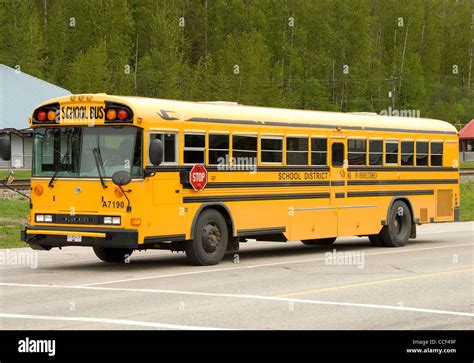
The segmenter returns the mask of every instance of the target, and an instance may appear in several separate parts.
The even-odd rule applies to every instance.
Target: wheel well
[[[206,204],[201,206],[197,211],[194,217],[191,228],[190,234],[190,238],[193,239],[194,228],[197,220],[200,214],[205,210],[210,209],[214,209],[221,213],[225,220],[228,227],[229,241],[231,241],[233,236],[235,236],[234,223],[230,212],[228,208],[223,204]]]
[[[389,217],[392,206],[396,201],[403,201],[408,207],[410,211],[412,219],[412,223],[415,223],[415,217],[413,209],[408,197],[404,196],[400,196],[402,197],[396,197],[392,198],[392,199],[387,210],[386,225],[390,224],[389,223]]]

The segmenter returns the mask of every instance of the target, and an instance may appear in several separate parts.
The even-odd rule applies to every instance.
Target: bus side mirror
[[[150,144],[149,149],[149,159],[153,166],[159,166],[161,163],[163,159],[163,146],[162,141],[158,139],[154,139]]]
[[[116,171],[112,176],[112,182],[116,185],[120,187],[124,186],[130,183],[131,181],[131,176],[128,172],[124,171]]]
[[[9,134],[5,134],[0,136],[0,158],[5,161],[9,161],[11,158],[11,143]]]

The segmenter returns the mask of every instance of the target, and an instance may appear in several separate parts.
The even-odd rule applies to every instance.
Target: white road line
[[[162,329],[185,330],[225,330],[218,328],[213,328],[194,326],[180,325],[161,323],[139,321],[119,319],[98,318],[84,317],[55,316],[23,314],[16,314],[0,313],[0,318],[13,319],[39,320],[56,321],[73,321],[87,323],[96,323],[111,324],[133,326]]]
[[[210,297],[218,297],[244,299],[278,302],[287,302],[307,304],[324,305],[378,309],[426,313],[444,315],[451,315],[467,317],[474,317],[474,313],[431,309],[385,305],[373,304],[353,303],[304,299],[279,297],[258,295],[243,294],[216,293],[189,291],[150,289],[126,288],[100,287],[72,286],[58,285],[25,284],[8,283],[0,283],[0,286],[27,287],[46,288],[71,289],[85,290],[108,291],[134,292],[149,293],[155,293],[181,295],[203,296]]]
[[[207,273],[220,272],[232,270],[237,270],[267,267],[290,264],[294,264],[311,262],[324,261],[327,257],[320,257],[316,258],[299,260],[285,261],[270,263],[254,265],[225,268],[203,269],[179,273],[159,275],[146,276],[134,278],[97,282],[86,284],[81,284],[77,286],[94,286],[106,284],[119,283],[152,279],[156,279],[170,277],[174,277]],[[369,253],[365,253],[365,256],[371,256],[389,254],[414,252],[428,250],[448,248],[459,247],[474,246],[471,242],[467,244],[462,244],[432,247],[405,249],[395,249],[397,250],[389,249],[388,251]],[[337,249],[337,245],[333,247]]]

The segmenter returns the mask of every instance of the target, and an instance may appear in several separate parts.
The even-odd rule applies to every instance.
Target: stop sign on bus
[[[189,173],[189,181],[194,190],[197,191],[203,190],[207,183],[207,169],[201,164],[195,164]]]

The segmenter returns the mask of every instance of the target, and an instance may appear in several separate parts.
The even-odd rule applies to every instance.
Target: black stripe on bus
[[[270,181],[268,182],[209,182],[206,186],[206,188],[241,188],[264,187],[301,187],[308,186],[306,187],[329,186],[345,186],[345,181],[315,181],[309,182],[301,181],[297,182],[277,181]],[[419,180],[351,180],[347,181],[347,185],[402,185],[425,184],[458,184],[458,179],[427,179]],[[187,183],[182,186],[187,189],[192,189],[191,184]]]
[[[268,228],[247,229],[238,230],[237,232],[237,236],[250,236],[254,235],[271,234],[282,233],[286,232],[286,228],[284,227],[272,227]]]
[[[236,169],[225,169],[225,165],[222,168],[216,165],[204,165],[209,172],[242,172],[265,171],[294,172],[300,171],[303,172],[327,172],[330,170],[328,166],[258,166],[253,169],[249,168],[245,169],[245,166],[242,165],[240,170],[235,166]],[[148,166],[146,171],[153,172],[188,172],[192,169],[193,165],[183,166],[174,165],[170,166],[162,166],[156,167]]]
[[[303,194],[276,194],[270,195],[266,194],[256,195],[239,195],[207,196],[183,197],[183,203],[190,203],[213,202],[222,202],[245,201],[275,200],[307,199],[329,198],[330,194],[328,193],[305,193]]]
[[[337,198],[343,198],[345,197],[345,193],[343,192],[341,193],[336,193],[335,196]]]
[[[459,180],[457,179],[421,179],[417,180],[349,180],[347,185],[400,185],[421,184],[458,184]]]
[[[206,188],[230,188],[263,187],[282,187],[305,186],[329,186],[331,182],[327,181],[305,182],[284,182],[274,181],[272,182],[209,182],[206,186]]]
[[[415,195],[432,195],[434,194],[434,190],[402,190],[400,191],[375,191],[367,192],[363,191],[359,192],[348,192],[347,195],[349,197],[365,197],[388,196],[392,196]]]
[[[145,237],[144,239],[144,243],[147,244],[163,242],[168,241],[184,241],[186,238],[185,234],[177,234],[173,235],[169,235],[153,236]]]
[[[320,124],[310,124],[287,122],[258,121],[252,120],[221,119],[217,118],[211,118],[193,117],[187,121],[211,123],[251,125],[266,126],[294,127],[303,128],[311,128],[334,129],[340,127],[343,131],[344,129],[351,130],[380,131],[403,132],[429,134],[444,134],[455,135],[458,133],[454,131],[426,130],[421,130],[401,129],[377,127],[353,126],[330,125]]]
[[[393,166],[349,166],[348,171],[394,171],[425,172],[442,171],[459,172],[459,168],[445,167],[438,167],[416,166],[399,166],[401,167]]]
[[[260,171],[295,172],[299,171],[304,172],[327,172],[330,170],[328,166],[258,166],[255,170],[247,169],[231,170],[221,169],[216,165],[204,165],[209,172],[245,172]],[[459,168],[445,167],[436,167],[414,166],[393,167],[387,166],[363,166],[359,167],[353,166],[349,166],[348,171],[378,171],[376,172],[393,171],[420,172],[434,172],[438,171],[453,172],[459,172]],[[157,167],[147,166],[147,172],[189,172],[194,165],[184,166],[173,165],[171,166],[161,166]]]

